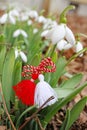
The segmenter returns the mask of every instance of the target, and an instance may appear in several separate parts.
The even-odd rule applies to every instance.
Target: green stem
[[[53,45],[51,44],[48,49],[46,53],[45,57],[50,57],[48,56],[52,57],[55,50],[57,44]]]
[[[87,38],[87,35],[82,33],[77,33],[74,35],[78,38],[82,37],[80,36]]]
[[[71,57],[68,61],[66,65],[67,65],[73,60],[81,54],[85,52],[86,50],[87,52],[87,47],[83,49]]]
[[[66,14],[69,10],[75,9],[75,6],[69,5],[71,6],[66,7],[62,13],[60,14],[60,18],[59,23],[67,23]]]
[[[50,55],[50,57],[52,57],[55,50],[57,44],[55,44],[52,49]]]

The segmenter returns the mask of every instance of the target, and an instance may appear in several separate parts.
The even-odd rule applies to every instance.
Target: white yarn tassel
[[[35,92],[34,101],[35,104],[39,106],[37,107],[40,107],[52,96],[55,98],[49,101],[49,102],[44,105],[44,107],[54,104],[58,99],[56,93],[55,92],[48,83],[44,81],[44,77],[41,73],[38,78],[39,78],[40,82],[38,83],[37,83]]]

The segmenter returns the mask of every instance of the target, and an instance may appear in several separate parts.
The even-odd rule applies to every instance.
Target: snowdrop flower
[[[35,34],[39,31],[38,30],[36,27],[33,31],[34,35]]]
[[[65,27],[65,31],[66,31],[65,37],[68,42],[72,45],[76,44],[75,43],[75,38],[73,33],[70,28],[69,29],[66,25]]]
[[[10,23],[12,24],[16,24],[16,20],[13,16],[9,14],[9,17],[8,18]]]
[[[46,102],[52,95],[54,98],[54,99],[48,102],[44,107],[54,104],[58,99],[56,93],[55,92],[49,84],[45,81],[44,82],[44,77],[41,73],[38,78],[39,78],[40,82],[38,83],[37,83],[35,91],[34,102],[37,106],[38,104],[38,107],[41,107],[45,101]]]
[[[44,16],[39,16],[37,21],[40,23],[41,23],[45,24],[47,20],[46,19]]]
[[[17,17],[19,17],[19,13],[17,9],[14,9],[9,12],[10,14],[11,15]]]
[[[19,54],[23,61],[26,62],[27,62],[27,58],[25,54],[23,53],[25,52],[20,51]]]
[[[29,17],[28,16],[24,14],[24,15],[21,16],[20,21],[27,21]]]
[[[18,21],[27,21],[29,17],[27,13],[25,12],[21,12],[19,18],[18,16]]]
[[[50,30],[49,31],[46,36],[46,38],[51,40],[53,44],[55,44],[59,42],[61,40],[65,38],[67,41],[68,42],[72,45],[76,44],[75,43],[75,39],[74,35],[70,29],[64,24],[60,24],[60,25],[55,26]]]
[[[27,62],[27,58],[25,54],[23,54],[25,53],[21,51],[16,48],[15,51],[15,59],[20,56],[22,60],[26,63]]]
[[[22,29],[18,29],[13,33],[13,37],[19,37],[17,36],[21,35],[26,38],[28,37],[27,33],[23,30]]]
[[[33,22],[31,21],[33,20],[28,20],[27,24],[30,26],[30,24],[31,26]]]
[[[54,44],[55,44],[64,38],[65,34],[65,31],[64,24],[60,24],[62,25],[58,25],[53,28],[50,30],[49,31],[46,36],[47,39],[51,39],[53,45]]]
[[[71,48],[73,46],[65,40],[63,39],[64,40],[60,40],[57,44],[57,49],[61,51],[63,50],[67,50]]]
[[[8,22],[12,24],[16,24],[16,20],[9,12],[7,15],[7,13],[3,15],[2,15],[0,19],[0,23],[2,24],[6,24],[4,23]]]
[[[83,49],[83,46],[81,42],[77,41],[76,47],[76,51],[77,53]],[[83,55],[83,53],[78,56],[82,57]]]
[[[3,14],[0,19],[0,23],[3,24],[5,24],[7,20],[7,13],[5,14]]]
[[[56,26],[57,26],[57,22],[55,21],[50,20],[52,19],[46,19],[46,22],[43,27],[44,31],[46,29],[50,29]]]
[[[15,49],[15,59],[19,56],[19,52],[18,49]]]
[[[41,33],[41,37],[46,37],[46,36],[49,31],[50,30],[46,30]]]
[[[34,18],[36,21],[38,17],[38,15],[37,11],[33,10],[31,10],[28,15],[30,16],[28,17]]]

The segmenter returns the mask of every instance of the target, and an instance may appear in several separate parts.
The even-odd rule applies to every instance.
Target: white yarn
[[[41,73],[38,78],[39,78],[40,82],[38,83],[37,83],[35,91],[34,102],[37,106],[38,104],[38,107],[40,107],[52,96],[55,98],[51,100],[47,103],[46,102],[46,106],[45,104],[44,107],[54,104],[58,99],[56,93],[55,92],[48,83],[44,81],[44,77]]]

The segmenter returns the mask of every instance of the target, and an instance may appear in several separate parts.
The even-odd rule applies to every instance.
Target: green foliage
[[[85,83],[85,84],[77,88],[70,93],[70,94],[60,101],[59,101],[48,108],[48,110],[46,110],[46,114],[45,115],[47,116],[44,116],[44,121],[43,119],[42,123],[45,128],[46,126],[51,119],[53,115],[55,115],[57,112],[59,110],[70,101],[80,92],[81,92],[81,90],[87,86],[87,83]]]
[[[52,73],[51,76],[50,83],[54,88],[56,86],[60,77],[65,73],[66,59],[64,57],[60,57],[56,62],[55,65],[56,63],[56,72]]]
[[[75,75],[71,78],[67,80],[58,87],[62,88],[60,87],[65,88],[69,88],[73,89],[74,88],[79,84],[82,79],[83,75],[82,77],[82,74],[77,74]]]
[[[19,117],[16,123],[16,128],[18,128],[22,117],[35,108],[35,106],[32,106],[28,108],[24,111],[23,112]]]
[[[7,106],[9,111],[10,111],[10,101],[12,89],[12,85],[13,77],[12,79],[13,75],[13,71],[15,62],[14,51],[12,48],[8,53],[5,59],[4,66],[3,65],[2,79],[2,88],[4,96],[6,103]]]
[[[0,46],[0,76],[2,74],[3,66],[5,57],[6,51],[6,46]]]
[[[67,110],[67,112],[66,117],[60,130],[69,130],[69,129],[74,122],[78,117],[85,106],[85,105],[87,101],[87,97],[82,98],[76,105],[75,103],[75,105],[71,110]]]

